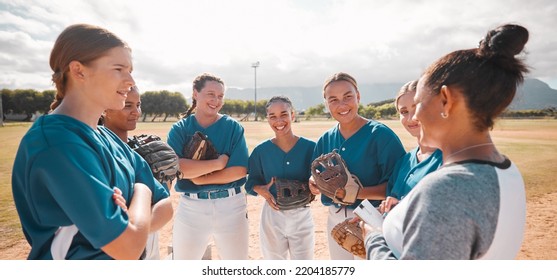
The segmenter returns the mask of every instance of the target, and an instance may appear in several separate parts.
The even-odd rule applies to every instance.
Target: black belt
[[[200,199],[216,199],[229,197],[237,194],[241,193],[241,188],[239,187],[235,187],[237,188],[230,189],[216,190],[199,192],[197,193],[184,193],[184,195],[195,199],[195,198]]]

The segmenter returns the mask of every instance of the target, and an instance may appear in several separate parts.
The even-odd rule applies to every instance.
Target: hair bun
[[[485,38],[481,40],[479,48],[481,53],[488,56],[497,55],[508,57],[513,57],[521,52],[528,40],[529,34],[527,29],[518,25],[506,24],[488,32]]]

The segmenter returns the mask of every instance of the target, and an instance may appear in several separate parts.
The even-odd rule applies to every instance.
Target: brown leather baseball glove
[[[358,223],[350,223],[351,218],[349,218],[332,228],[331,235],[336,242],[343,248],[354,255],[363,259],[366,259],[366,250],[364,244],[362,233],[362,229],[360,228]]]
[[[308,183],[296,180],[281,179],[277,178],[274,183],[276,187],[277,192],[277,196],[276,203],[280,210],[284,210],[293,209],[306,206],[315,199],[315,195],[312,194],[309,189]]]
[[[363,188],[358,178],[350,173],[345,162],[337,152],[335,149],[331,152],[320,156],[312,162],[311,171],[314,180],[318,189],[325,195],[331,198],[335,204],[350,205],[356,202],[359,191]]]
[[[202,132],[196,131],[190,140],[185,146],[183,150],[184,157],[188,159],[201,160],[205,160],[218,159],[219,155],[216,149],[209,139]]]

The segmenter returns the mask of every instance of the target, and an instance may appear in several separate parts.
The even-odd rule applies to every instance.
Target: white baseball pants
[[[147,241],[146,248],[145,247],[146,253],[145,260],[160,260],[159,236],[159,232],[157,231],[149,234],[148,237]]]
[[[312,260],[314,255],[315,239],[313,218],[309,207],[304,207],[288,210],[274,210],[265,202],[261,210],[260,229],[260,234],[261,252],[264,260],[287,260],[289,255],[291,260]]]
[[[361,258],[357,257],[340,246],[334,239],[331,234],[331,232],[334,227],[348,218],[352,218],[356,216],[353,213],[352,209],[345,208],[340,210],[333,205],[329,206],[329,213],[327,221],[327,232],[329,251],[331,260],[361,260]]]
[[[212,235],[219,255],[222,260],[248,260],[248,249],[249,227],[247,217],[247,208],[246,197],[244,193],[240,193],[230,197],[215,199],[195,199],[181,194],[179,205],[174,219],[173,232],[173,258],[180,260],[201,260],[210,241]]]

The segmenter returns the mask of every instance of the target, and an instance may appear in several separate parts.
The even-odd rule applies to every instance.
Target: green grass
[[[500,151],[511,159],[520,169],[525,181],[528,199],[556,191],[555,184],[557,177],[557,168],[555,162],[557,155],[557,120],[507,120],[499,120],[492,132],[493,139]],[[12,197],[11,188],[11,171],[15,154],[21,139],[32,123],[13,123],[7,122],[4,127],[0,127],[0,134],[3,140],[0,152],[0,249],[13,246],[16,242],[24,238],[22,233]],[[274,135],[265,121],[261,122],[241,122],[245,129],[246,140],[250,151],[260,142]],[[293,125],[293,129],[296,134],[315,140],[326,130],[335,125],[335,121],[302,121]],[[153,123],[148,122],[139,124],[134,134],[139,134],[143,133],[156,134],[165,139],[173,122]],[[381,121],[394,130],[408,150],[416,146],[416,140],[408,134],[397,120]]]
[[[0,249],[12,246],[17,241],[23,238],[23,234],[21,230],[19,221],[13,200],[11,188],[11,177],[14,158],[20,141],[22,137],[31,125],[31,123],[11,123],[9,122],[4,124],[4,127],[0,127],[0,134],[2,137],[2,146],[0,149],[0,231]]]

